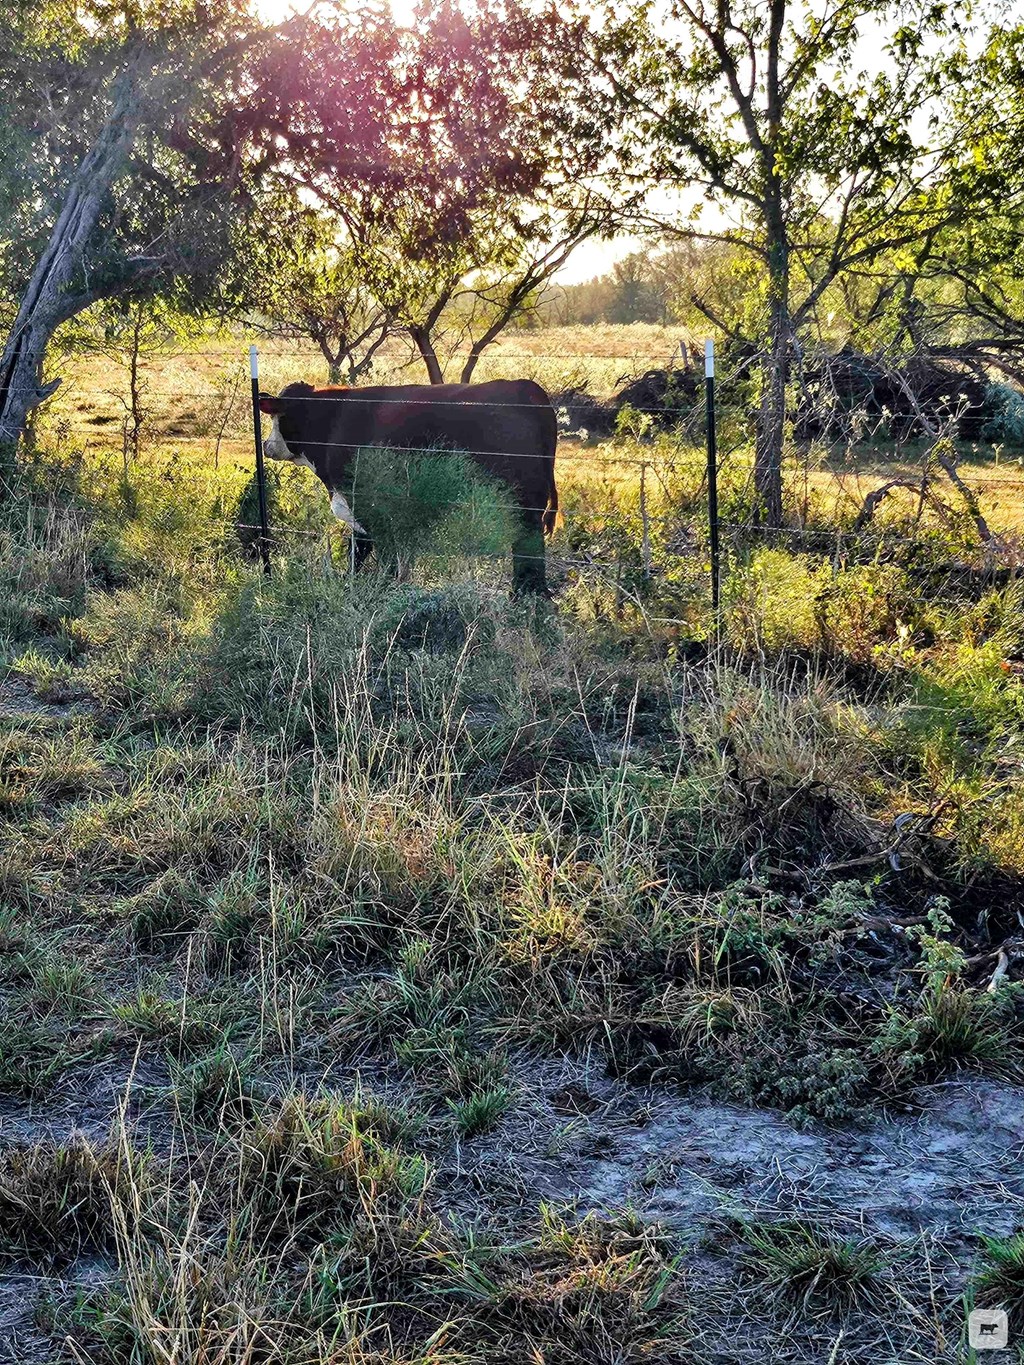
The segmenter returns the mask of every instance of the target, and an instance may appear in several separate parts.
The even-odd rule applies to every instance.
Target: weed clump
[[[680,1365],[690,1357],[691,1334],[681,1270],[669,1239],[627,1212],[616,1218],[578,1217],[570,1211],[542,1205],[536,1239],[506,1261],[493,1267],[464,1261],[463,1273],[468,1312],[459,1337],[467,1347],[480,1342],[491,1356],[524,1365],[539,1358],[557,1365],[612,1359],[625,1365],[637,1365],[654,1357],[668,1365]]]
[[[424,1160],[387,1146],[374,1132],[372,1119],[327,1097],[287,1096],[277,1107],[256,1115],[237,1134],[239,1156],[237,1181],[232,1178],[243,1215],[276,1236],[325,1238],[329,1231],[367,1217],[377,1224],[401,1211],[402,1217],[420,1207],[426,1181]]]
[[[47,1143],[8,1149],[0,1159],[0,1259],[28,1259],[36,1261],[71,1260],[82,1253],[111,1251],[115,1241],[114,1203],[126,1192],[125,1154],[117,1144],[94,1147],[82,1140],[59,1146]],[[133,1196],[137,1199],[144,1186],[148,1186],[147,1163],[143,1157],[132,1160]]]
[[[817,1302],[836,1307],[847,1307],[870,1296],[882,1266],[882,1259],[877,1249],[864,1240],[839,1238],[811,1224],[795,1221],[774,1223],[742,1223],[740,1235],[746,1247],[742,1260],[746,1273],[762,1283],[767,1291],[795,1301],[806,1308]]]
[[[419,555],[449,559],[473,555],[500,555],[510,550],[515,534],[516,515],[508,488],[486,474],[467,454],[450,450],[398,451],[387,448],[370,448],[357,451],[351,466],[351,502],[354,514],[372,537],[381,561],[406,571]]]

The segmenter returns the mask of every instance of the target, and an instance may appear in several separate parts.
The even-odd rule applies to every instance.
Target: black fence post
[[[720,629],[720,553],[718,508],[714,346],[713,340],[709,339],[705,343],[706,436],[707,456],[708,509],[713,625],[716,639]]]
[[[249,348],[254,441],[260,528],[260,554],[264,573],[270,576],[271,570],[265,472],[259,399],[258,351],[254,344]]]

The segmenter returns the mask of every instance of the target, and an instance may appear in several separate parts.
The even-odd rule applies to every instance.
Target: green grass
[[[1003,1306],[1009,1310],[1019,1312],[1024,1302],[1024,1235],[1016,1233],[1008,1237],[995,1237],[987,1236],[982,1239],[981,1263],[974,1280],[974,1287],[985,1302]]]
[[[50,1266],[82,1254],[108,1257],[111,1282],[56,1305],[49,1331],[70,1334],[88,1365],[156,1364],[173,1338],[177,1364],[275,1359],[291,1365],[678,1361],[700,1358],[705,1293],[683,1237],[622,1209],[604,1218],[549,1208],[480,1176],[494,1219],[466,1213],[438,1175],[460,1161],[514,1183],[523,1141],[521,1073],[563,1051],[637,1083],[708,1086],[719,1098],[782,1109],[798,1124],[849,1122],[962,1068],[1016,1077],[1023,1061],[1017,960],[999,966],[1024,868],[1017,733],[1021,718],[1019,587],[949,599],[921,594],[912,563],[751,548],[731,563],[721,647],[708,648],[707,612],[686,598],[699,570],[684,557],[643,597],[635,487],[581,480],[567,487],[593,531],[563,533],[573,553],[622,552],[620,580],[569,575],[553,614],[509,601],[504,577],[465,558],[422,560],[413,582],[339,573],[316,543],[279,555],[267,581],[222,527],[242,486],[238,470],[207,471],[193,484],[154,478],[155,457],[126,511],[87,460],[52,497],[43,465],[1,509],[0,571],[9,590],[3,649],[18,691],[0,732],[0,993],[0,1093],[20,1114],[59,1112],[82,1095],[126,1096],[109,1144],[27,1147],[0,1180],[0,1246],[8,1260]],[[748,1220],[729,1251],[777,1309],[808,1322],[871,1316],[888,1271],[877,1248],[799,1218],[784,1225]],[[319,514],[298,485],[281,490],[310,527]],[[698,493],[680,477],[678,534]],[[742,1300],[714,1291],[726,1321]]]
[[[811,1225],[795,1223],[743,1224],[739,1233],[746,1247],[742,1260],[746,1273],[766,1291],[806,1306],[817,1303],[840,1308],[876,1292],[882,1260],[877,1250],[858,1238],[842,1239]]]

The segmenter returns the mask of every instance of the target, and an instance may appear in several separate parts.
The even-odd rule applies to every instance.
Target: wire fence
[[[981,582],[1014,577],[1024,563],[1024,456],[989,442],[963,440],[964,403],[944,398],[925,407],[910,395],[901,406],[839,404],[832,395],[812,410],[802,401],[792,416],[785,464],[785,517],[783,526],[769,526],[758,516],[749,361],[715,375],[710,360],[702,377],[695,371],[692,354],[669,357],[594,357],[632,365],[632,377],[667,376],[662,395],[643,401],[600,400],[578,389],[552,396],[561,427],[556,467],[562,526],[543,553],[518,552],[519,563],[547,561],[555,588],[589,581],[620,604],[633,601],[657,621],[692,619],[716,623],[731,575],[760,547],[793,548],[845,564],[903,556],[933,593],[971,573]],[[210,454],[215,465],[223,448],[256,464],[259,520],[225,513],[223,529],[256,546],[268,571],[282,546],[352,532],[290,523],[270,514],[258,403],[259,381],[254,369],[251,378],[252,436],[243,434],[247,406],[240,382],[219,396],[190,383],[145,389],[142,400],[151,410],[130,409],[125,393],[108,386],[75,389],[75,394],[118,400],[126,463],[133,421],[143,428],[155,405],[220,403],[202,431],[166,431],[165,443]],[[319,474],[381,451],[410,456],[423,450],[409,439],[353,440],[338,425],[301,442],[302,461]],[[392,390],[387,402],[391,410],[469,413],[478,423],[500,409],[514,415],[538,407],[535,401],[460,395],[406,396]],[[479,463],[501,461],[513,489],[537,454],[484,439],[458,448]],[[381,405],[381,395],[367,389],[302,394],[306,411],[342,402],[359,410]],[[542,359],[540,352],[500,352],[501,363]],[[519,497],[519,510],[538,515],[547,507]],[[434,501],[457,513],[464,499]],[[561,362],[585,364],[589,357],[562,354]],[[357,520],[358,501],[344,508]]]

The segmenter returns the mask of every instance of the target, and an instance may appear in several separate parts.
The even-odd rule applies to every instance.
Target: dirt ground
[[[965,1075],[919,1093],[917,1111],[881,1115],[855,1127],[795,1126],[778,1113],[722,1104],[700,1093],[632,1086],[607,1077],[602,1064],[582,1058],[542,1061],[520,1057],[514,1076],[517,1102],[496,1131],[437,1151],[434,1191],[452,1218],[471,1219],[509,1239],[542,1203],[575,1203],[578,1213],[621,1214],[625,1209],[661,1226],[678,1245],[696,1309],[693,1329],[702,1346],[697,1359],[743,1362],[758,1359],[837,1362],[958,1360],[966,1358],[960,1345],[965,1287],[981,1234],[1008,1235],[1019,1225],[1024,1207],[1024,1090]],[[877,1296],[846,1319],[790,1317],[764,1302],[756,1282],[744,1294],[742,1249],[734,1234],[737,1225],[798,1219],[843,1238],[868,1241],[889,1253]],[[143,1132],[157,1115],[147,1102],[165,1078],[127,1062],[124,1067],[98,1066],[41,1108],[5,1099],[0,1114],[3,1144],[80,1135],[101,1141],[126,1097]],[[90,1257],[56,1277],[11,1273],[0,1278],[0,1360],[13,1363],[53,1361],[53,1343],[36,1326],[48,1299],[63,1299],[112,1275],[113,1266]]]

